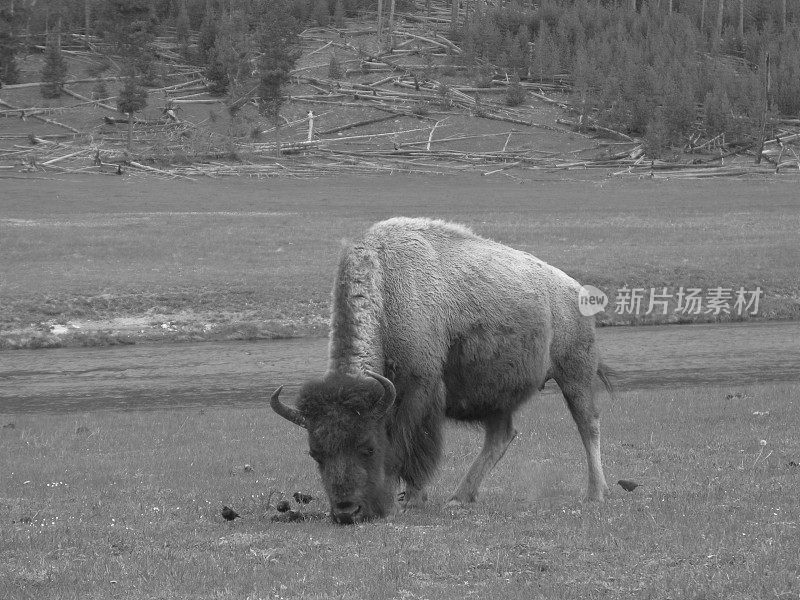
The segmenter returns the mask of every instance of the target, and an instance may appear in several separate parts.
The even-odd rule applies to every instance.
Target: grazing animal
[[[617,483],[627,492],[631,492],[642,485],[634,481],[630,480],[624,480],[620,479]]]
[[[362,241],[343,248],[333,288],[328,370],[323,379],[310,381],[301,389],[296,409],[279,399],[282,386],[273,393],[270,406],[281,416],[307,429],[310,454],[317,463],[335,522],[350,523],[392,515],[397,508],[397,485],[405,483],[400,509],[415,506],[427,500],[425,489],[441,458],[444,419],[482,424],[486,432],[483,448],[449,500],[457,506],[475,501],[482,480],[501,458],[516,434],[512,415],[551,378],[558,383],[581,436],[588,462],[588,499],[602,500],[609,490],[601,466],[598,412],[594,403],[593,384],[598,376],[610,392],[609,370],[598,361],[593,318],[580,315],[578,283],[563,272],[530,255],[476,235],[466,227],[437,220],[396,218],[372,225]]]
[[[223,506],[221,513],[222,517],[227,521],[233,521],[241,516],[235,511],[231,508],[227,506]]]

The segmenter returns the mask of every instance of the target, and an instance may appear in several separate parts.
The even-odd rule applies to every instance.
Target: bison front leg
[[[448,505],[453,506],[458,506],[476,501],[480,484],[485,477],[503,456],[511,443],[518,433],[513,425],[513,418],[511,414],[493,417],[484,421],[485,433],[484,445],[481,451],[449,500]]]

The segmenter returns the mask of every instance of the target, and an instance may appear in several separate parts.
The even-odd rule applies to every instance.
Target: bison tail
[[[600,362],[597,369],[597,374],[606,389],[613,398],[614,395],[614,389],[613,380],[619,378],[619,374],[604,363]]]

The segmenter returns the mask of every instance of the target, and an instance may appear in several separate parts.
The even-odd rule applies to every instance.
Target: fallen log
[[[358,127],[386,121],[397,118],[398,115],[394,114],[390,114],[375,118],[352,123],[323,131],[317,132],[317,135],[323,136],[332,134]]]
[[[129,165],[139,169],[160,174],[165,175],[172,177],[177,177],[189,180],[193,180],[192,178],[181,175],[171,172],[144,165],[134,161],[128,161]]]
[[[89,103],[91,103],[106,109],[111,110],[116,112],[117,108],[108,104],[106,104],[98,100],[93,100],[75,92],[64,86],[62,89],[66,94],[83,101]]]
[[[49,166],[66,159],[90,152],[90,150],[86,149],[81,149],[81,150],[65,155],[40,163],[41,166]]]
[[[443,48],[453,50],[457,50],[458,54],[462,51],[454,44],[450,43],[449,45],[439,41],[433,39],[418,35],[405,32],[396,31],[394,34],[396,36],[402,36],[411,38],[416,40],[423,41],[432,45]]]
[[[541,127],[541,125],[536,124],[531,121],[526,121],[524,120],[506,116],[485,112],[477,116],[479,116],[488,119],[512,123],[522,125],[529,127],[538,126],[536,127]]]
[[[37,115],[33,115],[31,117],[46,123],[66,129],[74,133],[79,134],[84,133],[72,127],[56,121]],[[23,111],[24,110],[7,103],[0,99],[0,105],[1,105],[13,110]]]

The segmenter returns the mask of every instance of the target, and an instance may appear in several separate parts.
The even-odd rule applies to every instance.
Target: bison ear
[[[396,389],[392,382],[388,379],[372,371],[366,370],[365,373],[369,376],[377,380],[381,384],[384,389],[384,393],[381,399],[376,404],[374,409],[381,419],[391,407],[396,397]]]
[[[270,401],[271,408],[279,415],[296,424],[303,428],[307,428],[305,417],[301,411],[296,408],[290,407],[282,403],[279,398],[279,394],[281,393],[283,386],[280,386],[272,395]]]

